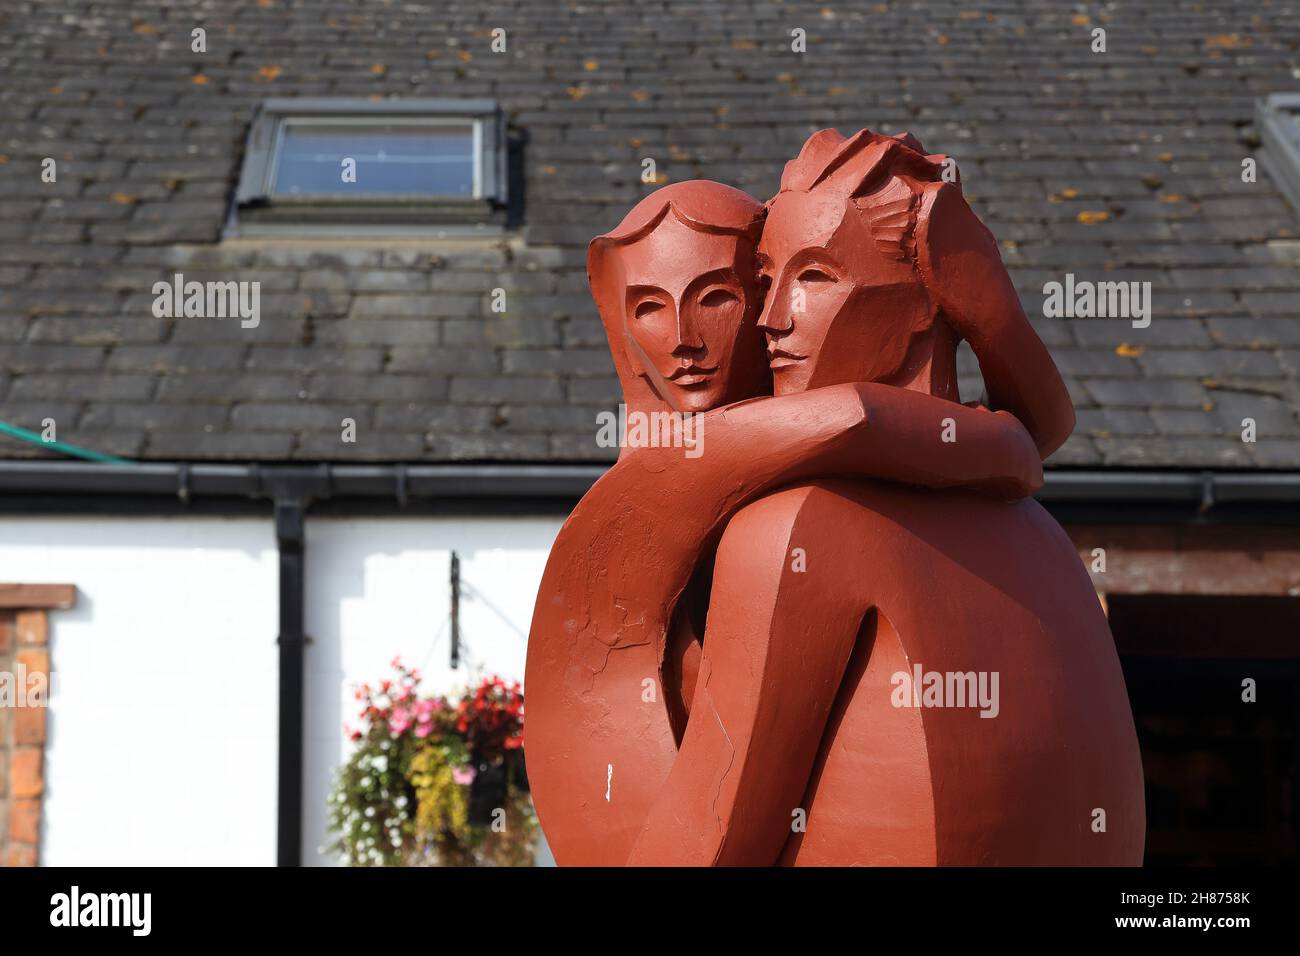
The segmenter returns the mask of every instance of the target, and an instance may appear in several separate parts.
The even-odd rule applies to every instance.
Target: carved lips
[[[679,367],[668,376],[668,380],[680,387],[687,388],[707,385],[713,373],[718,370],[718,366],[704,367],[690,363]]]
[[[769,365],[774,371],[794,365],[805,360],[807,356],[798,354],[775,346],[774,344],[770,344],[767,351]]]

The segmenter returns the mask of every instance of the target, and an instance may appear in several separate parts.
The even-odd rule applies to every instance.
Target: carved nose
[[[676,350],[698,350],[704,347],[703,341],[698,334],[694,322],[687,317],[684,309],[679,302],[676,312]]]
[[[771,297],[768,301],[761,315],[758,323],[759,327],[770,333],[777,335],[788,333],[794,325],[787,310],[778,309],[776,297]]]

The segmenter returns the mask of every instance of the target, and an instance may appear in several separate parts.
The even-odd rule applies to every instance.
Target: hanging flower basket
[[[357,749],[340,770],[330,802],[330,831],[337,837],[331,847],[350,865],[373,866],[432,865],[436,866],[533,865],[538,832],[523,766],[523,696],[519,685],[491,676],[457,697],[419,696],[420,674],[393,660],[396,678],[358,688],[361,728],[347,730]]]

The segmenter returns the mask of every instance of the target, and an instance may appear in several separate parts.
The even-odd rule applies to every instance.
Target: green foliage
[[[330,802],[330,830],[338,836],[329,849],[340,854],[346,864],[357,866],[399,866],[409,852],[414,833],[411,811],[415,798],[414,791],[401,766],[405,759],[400,741],[372,738],[366,741],[339,770],[337,783]]]

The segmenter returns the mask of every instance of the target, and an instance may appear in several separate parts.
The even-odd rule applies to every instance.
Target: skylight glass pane
[[[288,122],[283,127],[272,193],[284,195],[395,194],[473,198],[474,194],[474,128],[471,123],[439,125],[419,124],[334,123],[314,122]],[[343,181],[343,159],[356,160],[356,182]]]

